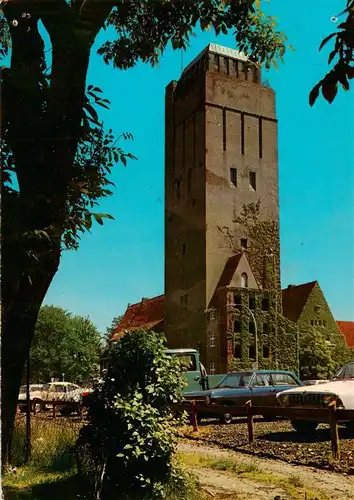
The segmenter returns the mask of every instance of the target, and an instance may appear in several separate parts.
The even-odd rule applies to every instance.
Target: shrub
[[[88,425],[82,429],[77,445],[78,466],[79,474],[96,493],[96,498],[166,498],[173,485],[183,480],[173,462],[176,441],[174,431],[175,421],[172,416],[171,403],[181,400],[184,382],[178,359],[164,354],[165,345],[163,339],[153,332],[139,331],[126,334],[111,350],[107,371],[101,385],[95,388],[88,410]]]

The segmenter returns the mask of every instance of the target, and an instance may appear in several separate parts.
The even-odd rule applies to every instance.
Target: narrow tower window
[[[246,250],[247,248],[247,243],[248,245],[247,238],[241,238],[241,249]]]
[[[182,254],[185,255],[186,253],[186,243],[183,243],[182,246]]]
[[[223,58],[223,59],[225,71],[226,74],[229,75],[229,59],[226,57]]]
[[[235,168],[230,168],[230,180],[235,187],[237,187],[237,169]]]
[[[188,169],[187,186],[188,194],[190,197],[191,193],[192,177],[192,169]]]
[[[258,121],[258,125],[259,131],[258,130],[259,144],[259,158],[262,158],[263,152],[263,134],[262,121],[262,117],[259,117]]]
[[[249,183],[253,190],[256,190],[256,172],[252,171],[250,171],[249,174]]]
[[[209,333],[210,347],[215,347],[216,343],[215,337],[215,333],[213,332],[211,332]]]
[[[241,276],[241,287],[244,288],[248,288],[248,277],[247,273],[242,273]]]

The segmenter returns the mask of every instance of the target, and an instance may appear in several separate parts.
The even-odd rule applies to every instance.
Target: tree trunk
[[[48,244],[43,243],[42,253],[38,255],[38,261],[35,269],[25,265],[26,249],[20,248],[19,243],[15,244],[7,233],[3,235],[2,246],[2,317],[1,372],[1,399],[2,403],[1,414],[2,426],[1,431],[2,453],[2,465],[6,464],[9,457],[11,439],[22,376],[34,332],[39,310],[51,282],[58,268],[60,259],[60,245],[56,244],[48,248]],[[6,212],[7,204],[4,202],[3,206]]]
[[[19,192],[3,189],[2,204],[2,368],[1,376],[2,392],[2,464],[6,463],[13,426],[22,374],[30,347],[40,307],[59,265],[61,242],[67,216],[68,188],[74,174],[73,162],[81,135],[81,128],[87,71],[92,43],[111,9],[113,2],[91,2],[88,9],[85,2],[74,2],[72,9],[67,2],[31,2],[27,0],[6,2],[3,10],[8,20],[12,39],[11,69],[3,86],[3,100],[2,121],[7,143],[13,154]],[[52,42],[52,67],[49,90],[43,91],[43,77],[44,43],[37,27],[40,19],[45,26]],[[33,233],[44,231],[51,238],[51,242],[33,238]],[[30,13],[29,17],[23,16],[23,12]]]

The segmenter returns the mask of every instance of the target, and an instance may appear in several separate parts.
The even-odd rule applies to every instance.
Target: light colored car
[[[354,362],[346,365],[338,371],[333,379],[326,383],[321,384],[295,388],[280,392],[277,396],[278,403],[283,407],[322,408],[329,406],[331,402],[336,401],[336,408],[354,410]],[[304,433],[310,433],[317,429],[318,423],[313,421],[303,420],[291,420],[291,422],[295,430]],[[352,427],[354,422],[340,422],[346,425]]]
[[[329,382],[329,380],[315,379],[317,380],[306,380],[302,381],[302,382],[304,386],[308,386],[317,385]]]
[[[41,398],[41,394],[44,387],[44,384],[31,384],[29,386],[30,400],[32,404],[35,398],[36,399]],[[19,408],[21,412],[26,411],[27,404],[26,399],[27,401],[27,387],[28,386],[24,385],[20,387],[20,389],[18,398],[19,404]]]
[[[36,409],[45,410],[48,404],[54,401],[59,402],[63,401],[63,405],[59,405],[59,411],[63,414],[71,414],[75,409],[71,406],[65,406],[66,402],[72,402],[81,403],[82,401],[83,393],[86,391],[76,384],[68,382],[50,382],[52,383],[45,384],[42,389],[33,399],[34,404],[36,404]]]

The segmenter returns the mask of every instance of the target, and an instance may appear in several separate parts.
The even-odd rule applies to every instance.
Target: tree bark
[[[40,307],[59,265],[61,249],[61,241],[68,212],[68,188],[74,174],[73,163],[80,138],[87,72],[92,44],[105,19],[112,8],[114,2],[75,1],[72,8],[65,0],[43,1],[13,0],[4,4],[3,9],[10,27],[12,41],[11,68],[7,74],[3,90],[2,126],[7,143],[13,154],[19,190],[10,192],[2,187],[2,342],[1,373],[2,395],[2,465],[6,463],[8,456],[22,374],[30,347]],[[52,69],[49,81],[44,79],[44,43],[37,27],[40,19],[50,35],[52,46]],[[33,237],[36,231],[45,231],[51,241]]]

